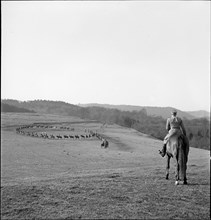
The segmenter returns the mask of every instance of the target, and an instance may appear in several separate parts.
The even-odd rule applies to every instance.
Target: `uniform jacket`
[[[167,119],[166,125],[166,129],[169,131],[172,129],[180,129],[184,135],[186,135],[186,131],[182,120],[181,118],[175,116],[171,116],[171,117]]]

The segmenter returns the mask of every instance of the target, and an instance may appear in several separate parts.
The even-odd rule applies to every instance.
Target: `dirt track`
[[[158,152],[162,145],[161,141],[149,137],[134,130],[125,128],[115,125],[105,125],[88,122],[74,124],[70,122],[82,121],[75,118],[33,114],[2,114],[1,144],[2,148],[1,155],[1,165],[2,219],[54,219],[100,218],[107,219],[118,219],[122,218],[129,219],[210,219],[210,156],[209,151],[191,148],[187,171],[188,185],[174,186],[174,165],[172,160],[171,167],[170,180],[165,180],[165,159],[161,158]],[[66,123],[78,128],[90,128],[97,131],[107,137],[109,144],[109,149],[101,149],[99,139],[79,140],[53,140],[36,138],[15,134],[15,127],[36,122],[57,123]]]

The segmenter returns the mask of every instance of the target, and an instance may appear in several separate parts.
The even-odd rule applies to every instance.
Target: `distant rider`
[[[172,114],[170,118],[167,119],[166,126],[166,130],[168,130],[168,133],[164,139],[164,143],[163,147],[161,151],[159,149],[159,155],[160,153],[162,157],[164,157],[166,153],[166,145],[170,137],[176,134],[178,135],[178,137],[183,134],[185,137],[186,140],[186,131],[184,126],[183,123],[182,119],[176,116],[178,111],[174,110],[170,113]]]

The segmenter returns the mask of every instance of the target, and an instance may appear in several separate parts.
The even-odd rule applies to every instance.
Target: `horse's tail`
[[[178,159],[180,174],[180,178],[181,176],[182,180],[185,180],[186,178],[186,165],[187,161],[185,147],[185,143],[183,139],[184,138],[179,138],[178,143],[179,147],[178,145]]]

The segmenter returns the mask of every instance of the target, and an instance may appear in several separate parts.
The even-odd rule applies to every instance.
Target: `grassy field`
[[[34,113],[2,113],[1,118],[1,219],[210,219],[210,151],[190,147],[189,159],[187,171],[188,185],[181,185],[175,186],[174,169],[173,159],[171,163],[170,180],[165,180],[165,166],[166,160],[159,155],[158,150],[162,147],[162,142],[132,129],[125,128],[115,125],[103,125],[95,121],[87,121],[77,118],[52,115],[42,115]],[[53,140],[22,135],[16,133],[16,127],[37,123],[49,125],[66,126],[73,128],[75,133],[82,134],[85,129],[96,131],[109,140],[109,148],[105,149],[100,147],[101,141],[94,137],[80,140],[70,139]],[[46,132],[56,134],[68,134],[68,130],[42,128],[39,132]]]

